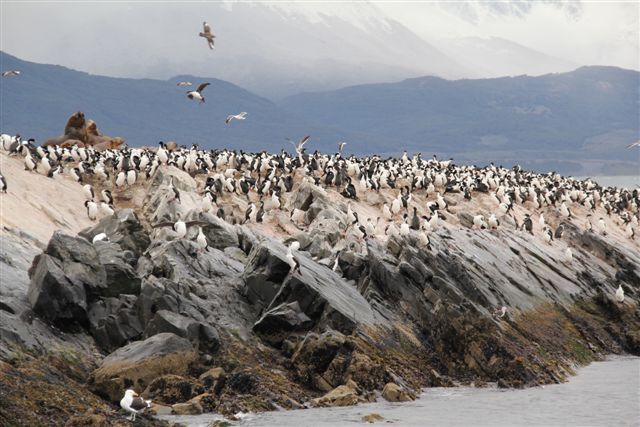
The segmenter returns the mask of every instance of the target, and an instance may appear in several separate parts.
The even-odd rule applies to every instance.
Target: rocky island
[[[614,352],[640,355],[640,246],[636,235],[639,202],[638,189],[603,188],[594,182],[491,165],[482,168],[411,155],[396,159],[308,153],[298,145],[295,155],[181,148],[163,144],[157,149],[32,146],[21,142],[18,148],[0,153],[0,168],[9,188],[0,197],[1,240],[0,261],[0,424],[5,425],[131,425],[118,405],[128,387],[154,402],[134,425],[164,425],[153,414],[218,412],[231,418],[239,412],[345,405],[378,399],[412,401],[422,387],[458,385],[524,387],[565,381],[575,368]],[[62,169],[51,178],[42,167],[24,171],[26,158]]]

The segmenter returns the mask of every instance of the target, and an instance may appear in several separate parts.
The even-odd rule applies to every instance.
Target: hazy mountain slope
[[[580,65],[568,60],[554,57],[522,45],[499,37],[482,38],[478,37],[465,37],[461,38],[445,39],[437,42],[437,47],[460,63],[465,65],[475,77],[497,77],[509,75],[540,75],[552,72],[566,72],[576,69]]]
[[[2,79],[2,114],[0,120],[0,128],[3,133],[21,133],[25,137],[34,137],[39,141],[61,134],[69,114],[79,110],[97,122],[100,130],[107,135],[124,137],[131,146],[156,144],[160,140],[174,140],[184,144],[198,143],[209,148],[222,147],[265,149],[278,151],[282,147],[290,147],[284,137],[298,138],[310,132],[315,136],[335,139],[341,136],[326,128],[322,131],[294,118],[271,102],[230,83],[221,80],[188,76],[180,76],[168,81],[145,79],[120,79],[92,75],[57,66],[37,64],[23,61],[4,53],[0,53],[2,69],[17,69],[23,71],[20,77]],[[178,80],[189,80],[196,85],[204,80],[212,83],[204,92],[206,102],[200,105],[186,98],[187,88],[175,86]],[[229,113],[238,114],[241,110],[249,113],[247,120],[226,126],[224,121]]]
[[[553,166],[555,161],[612,160],[630,160],[626,167],[637,167],[637,154],[625,150],[624,145],[637,140],[640,127],[637,91],[640,73],[611,67],[583,67],[573,72],[535,77],[522,76],[492,79],[449,81],[432,77],[417,78],[389,84],[361,85],[323,93],[308,93],[286,98],[280,105],[302,116],[372,136],[372,144],[368,146],[381,151],[385,149],[384,144],[376,144],[376,136],[394,138],[399,141],[398,145],[385,147],[387,152],[396,152],[402,148],[429,152],[433,151],[476,162],[493,160],[529,164],[534,160],[542,160]],[[572,172],[575,166],[557,165]]]

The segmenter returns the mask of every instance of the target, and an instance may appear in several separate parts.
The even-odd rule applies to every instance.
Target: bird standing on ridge
[[[199,101],[199,103],[205,103],[205,99],[201,92],[211,83],[206,82],[208,83],[204,83],[200,84],[196,90],[190,91],[187,92],[187,97],[190,99]]]
[[[209,24],[205,21],[204,23],[203,21],[203,32],[199,32],[199,36],[205,38],[207,41],[209,47],[212,51],[214,48],[214,39],[216,36],[211,32],[211,28]]]

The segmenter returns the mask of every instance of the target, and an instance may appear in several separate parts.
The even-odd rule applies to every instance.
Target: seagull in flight
[[[341,154],[343,150],[345,145],[347,145],[347,142],[339,142],[337,143],[338,149],[338,150]]]
[[[247,115],[247,112],[242,112],[236,115],[228,115],[225,121],[225,125],[229,125],[232,120],[245,120]]]
[[[214,48],[214,39],[216,36],[211,32],[211,28],[209,24],[208,25],[206,21],[204,22],[203,23],[203,32],[199,32],[199,36],[205,38],[207,41],[209,47],[212,51]]]
[[[640,140],[637,141],[627,146],[627,148],[640,147]]]
[[[20,75],[20,71],[16,70],[8,70],[10,71],[5,71],[1,73],[2,77],[14,77]]]
[[[192,83],[188,81],[181,81],[177,83],[177,86],[183,87],[186,86],[192,86]]]
[[[287,139],[294,147],[297,154],[300,160],[301,165],[303,162],[302,156],[304,148],[304,145],[309,141],[310,137],[308,134],[307,136],[303,137],[297,144],[292,140],[288,137]]]
[[[199,101],[199,103],[203,103],[205,102],[205,98],[204,97],[201,93],[210,83],[201,83],[196,90],[187,92],[187,96],[188,98],[193,100],[194,99]]]

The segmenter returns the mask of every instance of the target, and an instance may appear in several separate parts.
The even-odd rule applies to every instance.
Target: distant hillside
[[[60,66],[37,64],[20,60],[0,51],[1,70],[16,69],[23,73],[18,77],[1,79],[1,104],[0,131],[4,133],[21,133],[26,137],[34,137],[39,141],[61,134],[67,119],[74,112],[79,110],[98,123],[99,129],[105,134],[124,137],[131,146],[154,145],[160,140],[173,140],[185,144],[198,143],[206,147],[223,147],[277,151],[284,147],[291,148],[285,137],[299,138],[308,133],[334,140],[342,136],[325,129],[322,131],[293,117],[270,101],[222,80],[190,76],[180,76],[168,81],[145,79],[112,78],[87,74]],[[179,80],[188,80],[196,84],[206,81],[212,84],[203,92],[207,101],[201,105],[186,98],[187,88],[175,86]],[[249,113],[247,120],[226,126],[224,122],[228,114],[238,114],[241,110]]]
[[[454,158],[458,161],[481,164],[493,161],[507,165],[518,164],[538,170],[555,170],[576,175],[604,174],[637,174],[639,151],[626,150],[624,146],[639,138],[639,109],[638,90],[640,73],[611,67],[584,67],[572,72],[542,76],[450,81],[432,77],[409,79],[401,82],[348,87],[336,91],[300,94],[275,103],[222,80],[182,75],[170,80],[108,78],[71,70],[65,67],[30,63],[0,52],[1,70],[20,69],[22,76],[1,79],[0,131],[34,137],[40,141],[60,134],[69,115],[78,109],[96,121],[104,134],[124,137],[131,146],[154,145],[160,140],[175,140],[182,144],[199,143],[206,148],[223,147],[240,149],[278,151],[282,148],[291,149],[285,137],[298,138],[306,134],[313,135],[308,150],[334,151],[337,140],[347,140],[346,152],[358,154],[396,154],[404,149]],[[180,80],[212,83],[204,92],[207,102],[201,106],[185,97],[186,89],[175,85]],[[228,114],[246,111],[250,114],[245,122],[225,126],[224,120]]]
[[[284,99],[279,105],[301,116],[355,132],[362,132],[369,141],[368,149],[377,151],[396,152],[402,148],[430,153],[436,152],[479,163],[489,161],[524,164],[539,167],[544,165],[571,173],[590,173],[599,169],[606,173],[638,173],[638,153],[626,150],[625,145],[639,139],[640,113],[638,93],[640,73],[613,67],[582,67],[572,72],[534,77],[522,76],[490,79],[449,81],[433,77],[410,79],[397,83],[360,85],[329,92],[301,94]],[[392,137],[398,144],[389,146],[379,142]],[[578,162],[587,168],[580,171],[576,164],[566,162]]]

